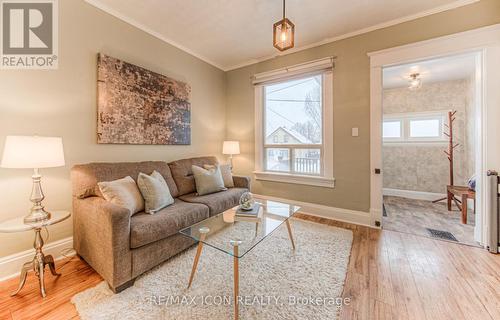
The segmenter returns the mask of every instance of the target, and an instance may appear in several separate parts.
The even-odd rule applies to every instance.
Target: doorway
[[[416,61],[392,66],[383,67],[382,132],[383,211],[382,224],[385,229],[407,233],[470,245],[479,246],[479,242],[475,240],[474,233],[480,234],[481,211],[475,205],[480,186],[476,186],[477,167],[476,158],[481,139],[475,125],[481,122],[477,91],[482,91],[475,83],[483,83],[476,71],[481,64],[480,54],[476,52],[468,53]],[[479,163],[483,160],[478,158]]]
[[[476,212],[482,212],[475,215],[474,240],[479,243],[482,247],[486,247],[494,229],[488,225],[492,221],[491,216],[498,214],[492,210],[493,206],[489,200],[492,194],[492,187],[487,183],[486,170],[500,170],[500,127],[497,122],[500,117],[500,91],[497,86],[500,81],[500,24],[490,26],[467,31],[401,46],[368,53],[370,60],[370,208],[371,223],[375,228],[383,223],[383,188],[382,155],[382,135],[383,69],[387,67],[450,56],[476,52],[478,60],[476,66],[476,77],[481,80],[476,84],[477,109],[482,115],[475,118],[482,123],[476,123],[476,129],[481,140],[476,146],[476,186],[480,186],[476,192]]]

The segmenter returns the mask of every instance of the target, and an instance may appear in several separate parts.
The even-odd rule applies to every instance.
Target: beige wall
[[[236,173],[251,174],[254,168],[254,93],[250,78],[253,74],[328,56],[337,56],[334,77],[333,101],[334,105],[334,157],[333,161],[336,184],[334,189],[258,181],[253,183],[253,192],[348,209],[369,211],[370,168],[369,163],[370,150],[369,145],[369,59],[366,53],[374,51],[424,40],[488,25],[500,23],[500,0],[483,0],[477,3],[364,34],[273,59],[228,72],[227,77],[227,139],[241,140],[242,154],[234,159]],[[351,127],[359,127],[359,137],[351,137]],[[300,32],[299,25],[296,32]]]
[[[250,76],[258,72],[332,55],[338,56],[334,79],[334,139],[335,149],[334,164],[337,183],[335,190],[267,182],[254,182],[254,192],[357,210],[368,210],[369,200],[369,64],[367,52],[432,38],[500,22],[500,0],[484,0],[475,4],[296,53],[225,73],[79,0],[59,0],[59,69],[54,71],[12,70],[0,70],[0,150],[6,135],[31,134],[62,136],[64,140],[67,165],[63,168],[43,170],[46,206],[50,208],[71,209],[69,171],[72,164],[93,161],[132,161],[149,159],[168,160],[204,154],[220,155],[222,141],[225,137],[240,140],[243,154],[235,158],[236,173],[250,174],[253,170],[254,135],[253,110],[253,88],[250,83]],[[189,83],[192,87],[192,146],[160,146],[96,145],[96,56],[99,51]],[[28,200],[31,186],[30,170],[0,169],[0,221],[24,215],[31,206]],[[16,234],[0,234],[0,257],[31,248],[33,238],[31,232]],[[71,236],[71,220],[49,228],[51,241]],[[350,127],[360,127],[360,138],[350,137]]]
[[[2,150],[5,136],[34,134],[63,137],[67,165],[63,168],[43,170],[43,185],[46,196],[45,204],[48,208],[71,209],[69,172],[72,164],[96,161],[172,160],[197,155],[220,154],[225,133],[225,76],[224,72],[97,9],[81,0],[59,0],[59,69],[54,71],[12,70],[0,70],[0,150]],[[96,58],[99,51],[188,83],[192,86],[192,144],[188,146],[158,146],[96,145]],[[30,207],[29,197],[31,189],[31,170],[0,169],[0,221],[24,215]],[[31,248],[34,234],[26,232],[14,234],[0,234],[0,257]],[[63,223],[50,227],[50,242],[72,235],[71,219]]]
[[[474,152],[469,151],[473,149],[474,137],[474,120],[473,109],[469,107],[474,105],[473,86],[471,78],[433,83],[424,83],[420,89],[411,92],[407,87],[387,89],[383,91],[383,114],[394,114],[412,112],[439,111],[450,110],[456,111],[453,134],[454,142],[460,144],[454,151],[454,184],[459,185],[466,185],[474,170]],[[449,161],[443,151],[448,149],[448,142],[436,143],[390,143],[383,144],[383,187],[386,188],[437,193],[446,193],[446,187],[449,183]]]

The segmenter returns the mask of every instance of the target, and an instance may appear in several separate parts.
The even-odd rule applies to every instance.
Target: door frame
[[[477,195],[478,201],[476,205],[480,210],[482,217],[488,211],[489,205],[484,196],[489,188],[486,177],[486,170],[491,166],[500,164],[500,151],[496,150],[494,145],[488,145],[488,134],[498,134],[498,130],[494,128],[492,118],[500,116],[500,111],[495,110],[494,106],[500,106],[500,90],[494,86],[500,82],[500,23],[490,26],[396,47],[368,53],[370,60],[370,202],[370,212],[372,225],[382,224],[383,188],[383,172],[376,174],[376,169],[382,169],[382,97],[383,93],[382,82],[382,68],[419,61],[473,52],[477,53],[480,68],[476,74],[476,88],[482,88],[481,92],[476,92],[476,110],[479,114],[477,119],[481,119],[481,123],[476,123],[477,147],[476,156],[480,161],[476,160],[477,182],[480,187]],[[487,230],[486,219],[481,219],[481,233],[477,235],[476,241],[482,244],[486,243]]]

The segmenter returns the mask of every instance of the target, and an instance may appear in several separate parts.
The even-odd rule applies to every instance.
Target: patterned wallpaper
[[[428,111],[457,110],[456,119],[454,123],[454,140],[461,144],[455,151],[455,185],[466,185],[467,181],[474,171],[474,146],[473,141],[474,123],[472,114],[473,92],[472,82],[468,79],[435,83],[423,84],[419,90],[411,91],[405,87],[384,90],[383,104],[384,114]],[[387,188],[440,193],[444,193],[449,180],[449,164],[446,156],[443,151],[447,149],[447,143],[409,144],[394,144],[386,143],[383,147],[383,162],[384,178],[383,187]]]

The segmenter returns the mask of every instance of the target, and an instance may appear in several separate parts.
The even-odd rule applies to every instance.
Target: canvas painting
[[[191,138],[190,113],[190,86],[185,83],[103,54],[98,55],[98,116],[97,133],[98,143],[105,144],[137,144],[160,145],[189,145]]]

